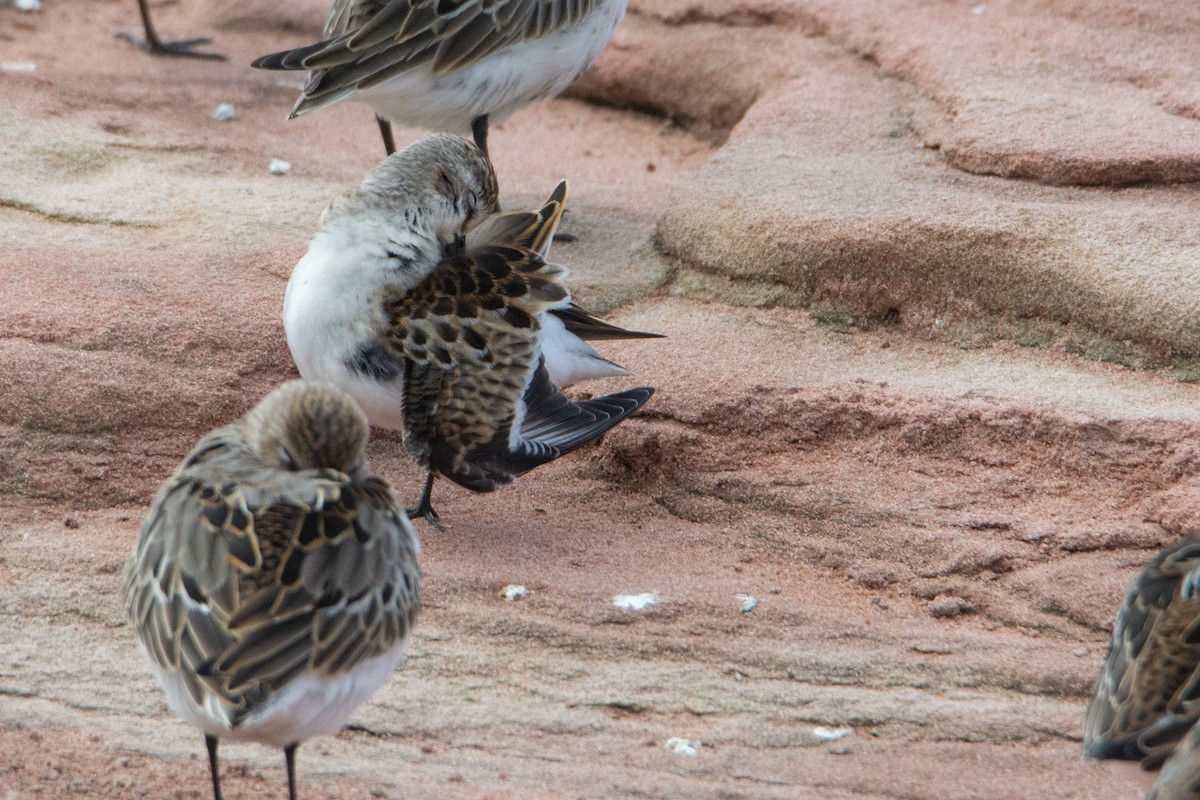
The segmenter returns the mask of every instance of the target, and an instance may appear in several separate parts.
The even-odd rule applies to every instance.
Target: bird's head
[[[443,248],[452,248],[474,225],[499,210],[497,181],[490,161],[473,143],[461,137],[448,134],[435,134],[421,139],[385,159],[373,170],[357,191],[358,200],[385,209],[412,228],[435,238]]]
[[[365,469],[369,424],[363,412],[349,395],[332,385],[294,380],[281,385],[265,397],[245,418],[247,440],[266,463],[285,470],[332,469],[353,476],[361,475]]]

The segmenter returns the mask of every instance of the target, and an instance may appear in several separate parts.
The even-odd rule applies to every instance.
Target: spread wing
[[[470,450],[457,471],[447,476],[459,484],[476,491],[489,491],[535,468],[570,452],[596,439],[637,410],[655,391],[648,386],[578,402],[567,399],[551,381],[543,359],[538,365],[521,401],[518,430],[514,433],[509,422],[502,426],[492,440]]]
[[[292,116],[330,103],[358,89],[367,89],[420,65],[429,65],[435,74],[446,74],[478,62],[492,54],[522,42],[535,40],[571,27],[593,10],[598,0],[394,0],[390,2],[341,0],[332,9],[323,41],[299,49],[272,54],[256,60],[251,66],[267,69],[306,69],[312,73]]]
[[[568,293],[559,282],[566,270],[548,263],[528,248],[496,244],[474,248],[443,262],[416,288],[384,303],[390,325],[389,344],[405,361],[405,443],[419,461],[446,475],[454,474],[468,450],[492,439],[500,428],[512,420],[536,362],[541,311],[566,299]]]
[[[217,703],[235,726],[250,704],[260,702],[306,668],[336,674],[399,643],[411,628],[419,602],[415,542],[411,527],[385,484],[373,478],[354,483],[343,474],[327,470],[289,473],[263,469],[244,469],[234,448],[203,443],[158,496],[148,516],[127,574],[124,591],[130,619],[151,659],[165,671],[178,671],[197,705]]]
[[[1200,540],[1190,538],[1161,554],[1141,573],[1120,608],[1107,655],[1085,723],[1085,753],[1094,758],[1142,759],[1147,768],[1157,767],[1200,716],[1200,601],[1194,589],[1200,566]]]

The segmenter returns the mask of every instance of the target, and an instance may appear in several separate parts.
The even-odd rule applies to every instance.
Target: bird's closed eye
[[[281,446],[278,449],[278,455],[281,465],[286,469],[290,471],[297,471],[299,467],[296,459],[285,447]]]

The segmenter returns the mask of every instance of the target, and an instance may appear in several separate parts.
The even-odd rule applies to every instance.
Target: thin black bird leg
[[[140,13],[142,18],[145,34],[144,40],[127,31],[120,31],[116,37],[125,39],[144,51],[160,55],[200,58],[216,60],[227,60],[223,54],[208,52],[196,52],[192,48],[210,43],[211,39],[203,37],[163,42],[158,35],[152,22],[147,0],[138,0]]]
[[[435,477],[435,473],[430,470],[419,503],[415,508],[407,509],[406,512],[409,519],[423,518],[438,531],[445,531],[445,527],[440,522],[439,516],[431,505],[431,492]]]
[[[220,786],[218,760],[218,745],[219,741],[217,737],[205,734],[205,740],[208,752],[212,784],[213,788],[214,800],[223,800]]]
[[[472,132],[475,144],[482,151],[484,155],[490,158],[488,150],[488,132],[489,126],[488,119],[488,115],[484,114],[473,119],[472,124]]]
[[[377,115],[376,118],[383,141],[387,155],[391,155],[396,151],[393,133],[391,125],[389,121]]]
[[[289,797],[289,800],[296,800],[295,779],[295,753],[299,743],[295,741],[284,749],[287,773]]]

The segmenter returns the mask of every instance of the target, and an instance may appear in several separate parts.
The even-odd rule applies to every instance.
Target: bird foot
[[[211,39],[204,37],[165,41],[161,41],[156,37],[144,39],[128,31],[117,32],[116,37],[128,41],[143,51],[158,55],[199,58],[214,60],[227,60],[226,56],[220,53],[208,52],[198,52],[192,49],[211,43]]]
[[[423,519],[436,530],[439,532],[444,532],[448,529],[440,520],[439,516],[430,503],[426,502],[414,508],[406,509],[407,518],[411,520]]]

